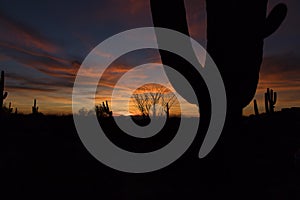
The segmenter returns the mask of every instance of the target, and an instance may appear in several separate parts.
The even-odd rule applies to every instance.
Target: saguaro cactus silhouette
[[[286,17],[287,11],[287,7],[283,4],[278,4],[270,13],[267,18],[267,0],[256,0],[244,2],[239,0],[228,0],[224,1],[214,0],[206,0],[207,20],[207,50],[215,62],[222,76],[227,94],[227,103],[228,117],[233,119],[227,121],[232,121],[242,115],[242,109],[250,103],[256,91],[263,54],[263,43],[264,39],[276,31]],[[171,0],[169,1],[151,0],[151,6],[153,22],[156,27],[162,27],[172,29],[188,35],[189,33],[184,5],[184,0]],[[164,51],[160,51],[162,62],[165,64],[173,67],[189,79],[190,83],[197,89],[196,93],[202,93],[203,98],[203,92],[205,87],[201,86],[199,74],[194,72],[187,62],[183,61],[174,55]],[[174,85],[175,89],[185,98],[184,91],[177,90],[176,85]],[[161,37],[157,36],[158,43],[163,42]],[[202,101],[201,103],[209,104],[209,101]],[[176,81],[169,77],[171,83]],[[208,111],[202,108],[200,104],[201,111]],[[173,42],[171,38],[169,42]],[[202,107],[204,108],[208,106],[208,105]]]
[[[8,112],[11,113],[12,113],[13,110],[11,102],[9,102]]]
[[[107,113],[111,118],[112,114],[112,110],[111,112],[110,109],[108,105],[108,101],[107,100],[105,105],[103,101],[102,103],[102,106],[106,114]]]
[[[106,117],[104,116],[112,117],[112,113],[113,114],[108,105],[108,101],[104,102],[103,101],[101,106],[101,104],[95,108],[97,116],[100,117]]]
[[[243,7],[243,2],[236,0],[217,1],[217,0],[206,0],[207,20],[207,37],[208,41],[207,46],[208,51],[216,63],[222,75],[229,98],[230,107],[239,107],[241,109],[250,103],[255,94],[259,76],[259,72],[263,55],[263,42],[265,38],[269,36],[277,30],[284,19],[288,10],[284,4],[280,4],[276,5],[267,17],[267,0],[258,0],[248,1],[247,5]]]
[[[1,106],[0,110],[2,110],[3,106],[4,99],[8,96],[8,93],[6,92],[4,92],[4,71],[1,71],[0,87],[0,106]]]
[[[34,103],[32,107],[32,114],[34,115],[38,114],[38,110],[40,108],[36,106],[37,104],[36,103],[36,99],[34,99]]]
[[[254,99],[253,103],[254,101],[254,112],[257,117],[259,114],[258,107],[256,99]]]
[[[267,92],[265,94],[265,105],[266,113],[274,113],[275,103],[276,105],[277,99],[277,92],[273,92],[273,90],[268,88],[267,87]]]

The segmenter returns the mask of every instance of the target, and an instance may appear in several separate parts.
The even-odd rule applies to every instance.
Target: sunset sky
[[[0,70],[4,70],[6,74],[6,85],[5,89],[9,94],[5,102],[12,102],[12,107],[18,107],[18,111],[25,113],[31,112],[31,106],[35,97],[41,112],[53,114],[67,114],[72,112],[72,90],[77,70],[84,59],[94,47],[109,37],[122,31],[138,27],[153,26],[149,4],[149,0],[114,0],[70,1],[47,0],[39,1],[29,0],[25,1],[9,0],[0,0]],[[277,32],[265,40],[264,56],[256,98],[258,101],[260,112],[264,112],[263,94],[268,86],[278,92],[278,101],[275,109],[279,110],[284,107],[300,107],[300,28],[299,24],[300,14],[300,0],[269,0],[269,8],[280,2],[285,2],[289,10],[285,21]],[[159,66],[159,56],[157,51],[134,52],[121,57],[113,63],[108,77],[114,79],[119,76],[133,66],[149,62],[158,64],[148,65],[148,75],[137,71],[129,76],[133,81],[154,77],[158,78],[160,74],[151,74],[151,69]],[[188,22],[191,36],[205,47],[206,41],[206,18],[204,0],[185,0],[186,4]],[[251,104],[244,111],[245,116],[254,112]],[[113,86],[106,80],[104,90]]]

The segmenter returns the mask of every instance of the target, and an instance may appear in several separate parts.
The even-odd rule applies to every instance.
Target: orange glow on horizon
[[[57,90],[52,92],[50,91],[42,91],[25,89],[9,88],[9,87],[4,90],[8,91],[9,95],[5,101],[5,105],[8,105],[10,101],[13,107],[18,108],[18,112],[26,114],[31,113],[31,108],[33,104],[33,99],[36,98],[39,107],[41,112],[45,114],[72,114],[72,97],[71,99],[72,88],[57,88]],[[278,93],[278,99],[275,108],[276,111],[280,111],[283,108],[295,107],[300,106],[300,86],[299,82],[291,80],[289,81],[283,80],[280,75],[271,75],[265,76],[261,75],[261,76],[254,99],[258,100],[257,101],[260,113],[265,113],[264,102],[264,94],[267,88],[271,88]],[[253,101],[244,109],[243,114],[247,116],[248,115],[254,114],[253,105]],[[105,95],[97,97],[96,101],[99,103],[106,100],[111,100],[105,96]],[[120,98],[119,101],[121,103],[128,102],[128,100]],[[139,112],[133,109],[131,112],[133,114],[138,114]],[[131,100],[130,107],[134,107]]]

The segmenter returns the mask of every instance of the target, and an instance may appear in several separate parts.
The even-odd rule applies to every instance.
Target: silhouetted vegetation
[[[255,92],[262,58],[263,40],[277,29],[286,16],[286,7],[280,3],[266,19],[267,1],[251,1],[248,6],[243,6],[237,1],[207,1],[208,51],[218,66],[225,83],[228,99],[228,114],[223,135],[211,153],[205,159],[198,159],[198,152],[203,139],[210,114],[210,103],[205,85],[197,72],[183,59],[169,52],[160,50],[163,63],[176,69],[189,80],[200,101],[201,119],[199,130],[196,139],[182,157],[164,169],[145,174],[126,174],[109,168],[95,159],[85,148],[77,135],[72,116],[40,116],[35,98],[31,115],[18,114],[0,117],[1,132],[0,149],[0,169],[2,185],[1,189],[9,194],[12,199],[15,194],[28,195],[40,193],[49,197],[66,196],[66,199],[82,197],[88,199],[98,197],[102,199],[215,199],[227,198],[237,199],[271,199],[279,194],[282,199],[300,199],[300,172],[299,160],[300,138],[300,112],[297,108],[274,112],[274,108],[277,98],[276,92],[267,90],[266,109],[273,115],[259,115],[262,117],[242,117],[241,112],[244,106],[251,102]],[[118,146],[129,151],[143,153],[154,151],[171,142],[176,135],[181,118],[170,117],[161,131],[156,135],[144,140],[130,136],[119,129],[113,117],[107,101],[95,107],[99,121],[109,140]],[[151,7],[155,26],[169,28],[189,35],[183,0],[162,1],[158,0],[151,0]],[[1,112],[7,94],[4,90],[4,72],[1,72]],[[167,116],[171,106],[170,101],[165,101]],[[254,111],[258,115],[257,102]]]
[[[108,103],[108,101],[104,102],[101,102],[103,103],[95,107],[96,114],[98,118],[108,117],[112,117],[113,113],[110,109]]]
[[[0,107],[1,105],[0,111],[0,115],[2,111],[3,113],[3,105],[4,107],[3,103],[7,96],[8,96],[8,92],[4,92],[4,88],[5,80],[4,71],[1,71],[0,87]]]
[[[154,119],[155,118],[164,114],[165,114],[168,119],[170,116],[170,110],[173,106],[175,107],[179,105],[178,100],[174,93],[169,89],[162,85],[156,84],[151,84],[153,83],[149,84],[146,84],[139,88],[133,93],[132,98],[133,104],[138,111],[139,111],[141,116],[145,118],[149,118],[150,114],[151,113]],[[156,108],[160,105],[160,109]]]
[[[39,108],[36,103],[36,99],[35,98],[33,104],[32,109],[32,113],[33,115],[37,115],[39,113],[38,110]]]
[[[12,104],[13,103],[9,102],[8,107],[4,102],[4,101],[7,97],[8,96],[8,92],[4,92],[5,80],[5,75],[4,71],[1,71],[0,88],[0,117],[1,115],[5,116],[3,115],[8,115],[12,113],[13,111]],[[17,113],[17,108],[16,111]]]
[[[267,92],[265,94],[265,106],[266,112],[267,114],[272,113],[270,114],[274,113],[275,103],[276,105],[277,99],[277,92],[273,92],[273,90],[268,88],[267,87]]]
[[[256,189],[261,188],[260,192],[268,195],[268,191],[262,191],[265,184],[272,179],[272,175],[267,178],[258,168],[265,167],[262,171],[269,175],[271,171],[275,177],[280,172],[273,169],[277,168],[272,164],[279,162],[281,167],[285,165],[283,160],[288,158],[292,153],[287,156],[287,149],[291,150],[291,146],[281,144],[282,138],[288,129],[296,134],[292,128],[299,129],[282,118],[279,113],[248,119],[246,125],[242,115],[242,109],[251,102],[256,92],[261,64],[263,59],[263,49],[264,39],[276,31],[284,20],[287,13],[287,7],[283,4],[277,4],[267,16],[267,1],[249,1],[243,6],[239,0],[225,1],[207,0],[205,5],[207,13],[207,50],[218,68],[224,82],[227,96],[227,113],[225,125],[220,139],[214,151],[207,160],[213,160],[214,164],[220,166],[229,165],[231,175],[240,185],[235,185],[233,195],[237,193],[242,194],[239,199],[249,198],[254,199],[258,197],[262,199],[270,199],[270,196],[262,196]],[[175,69],[187,79],[193,88],[197,96],[201,113],[200,127],[198,133],[205,133],[210,122],[211,110],[211,103],[206,85],[200,74],[195,70],[191,64],[177,55],[160,49],[162,63]],[[154,26],[175,30],[189,36],[189,30],[187,22],[184,0],[163,1],[157,0],[151,0],[151,9]],[[165,70],[168,77],[177,92],[189,102],[194,103],[187,95],[185,89],[176,84],[176,78]],[[191,43],[187,40],[182,48],[196,59]],[[157,34],[158,45],[174,42],[171,37],[167,38]],[[273,94],[268,101],[270,112],[274,111],[275,98]],[[274,122],[279,126],[276,131],[270,124]],[[256,144],[263,145],[257,151]],[[228,188],[222,192],[228,194]],[[215,171],[224,169],[216,167]],[[285,167],[284,174],[289,173]],[[283,164],[277,159],[282,159]],[[299,138],[295,135],[290,137]],[[250,184],[254,182],[257,186]],[[281,154],[278,149],[282,150]]]
[[[259,114],[259,112],[256,99],[254,99],[253,103],[254,103],[253,107],[254,105],[254,112],[257,117]]]

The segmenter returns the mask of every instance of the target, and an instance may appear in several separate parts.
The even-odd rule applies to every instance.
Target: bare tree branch
[[[134,103],[135,107],[139,110],[142,115],[145,116],[149,117],[151,111],[152,111],[153,118],[154,117],[158,116],[164,113],[169,117],[169,112],[172,106],[178,101],[174,93],[173,93],[167,88],[161,85],[157,84],[148,84],[141,87],[136,90],[132,97],[134,99]],[[157,110],[157,105],[159,105],[163,108],[161,110]]]

